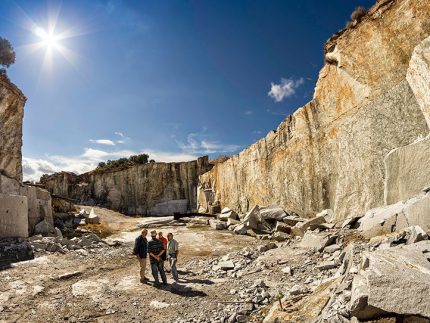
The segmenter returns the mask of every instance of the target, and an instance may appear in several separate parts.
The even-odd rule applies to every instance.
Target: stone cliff
[[[21,181],[22,179],[22,156],[21,152],[22,140],[22,127],[24,111],[24,106],[26,101],[26,97],[22,93],[16,86],[9,81],[6,75],[0,73],[0,169],[3,174]]]
[[[226,206],[243,213],[255,205],[267,205],[276,204],[303,216],[312,216],[324,209],[332,208],[339,219],[364,213],[368,209],[384,204],[385,156],[393,149],[407,145],[428,134],[429,130],[425,117],[417,101],[418,91],[412,91],[406,76],[414,48],[430,35],[430,2],[426,0],[384,0],[376,3],[359,23],[334,35],[325,45],[326,62],[320,73],[312,100],[283,121],[276,130],[225,162],[215,165],[211,171],[201,176],[198,193],[199,211],[209,211],[209,204],[218,201],[222,208]]]
[[[196,212],[198,176],[210,170],[212,166],[208,161],[208,157],[203,157],[194,161],[177,163],[151,163],[110,170],[96,170],[80,175],[65,172],[54,174],[43,180],[43,185],[53,194],[72,199],[79,203],[101,205],[131,215],[161,215],[179,213]]]
[[[49,193],[45,190],[38,187],[25,185],[22,182],[22,155],[21,151],[22,141],[22,128],[24,108],[26,98],[18,88],[10,82],[6,75],[0,73],[0,237],[26,237],[34,232],[35,227],[38,222],[45,220],[52,225],[53,221],[52,216],[51,198]]]

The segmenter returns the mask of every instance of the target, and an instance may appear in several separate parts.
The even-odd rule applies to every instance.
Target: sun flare
[[[52,30],[47,32],[47,31],[40,27],[36,27],[34,30],[34,34],[40,38],[40,44],[44,46],[47,50],[58,49],[60,48],[59,39],[57,35]]]

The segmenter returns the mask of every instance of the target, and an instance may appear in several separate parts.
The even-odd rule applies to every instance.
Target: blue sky
[[[277,127],[284,118],[311,99],[319,71],[323,63],[323,44],[336,31],[343,28],[354,8],[360,5],[369,8],[374,1],[357,0],[299,1],[100,1],[18,1],[2,0],[0,4],[0,36],[9,39],[17,53],[16,63],[8,71],[11,80],[20,87],[28,99],[25,110],[23,137],[24,172],[26,179],[36,179],[43,173],[64,170],[79,172],[88,171],[101,160],[114,159],[136,153],[146,152],[157,161],[183,161],[207,154],[212,157],[237,153]],[[39,31],[48,29],[55,24],[54,37],[61,38],[46,58],[47,47]]]

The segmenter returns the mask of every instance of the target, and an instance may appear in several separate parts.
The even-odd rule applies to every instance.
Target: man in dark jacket
[[[138,260],[140,264],[140,282],[143,283],[147,282],[148,280],[145,276],[146,266],[146,262],[148,250],[148,242],[146,238],[147,234],[147,230],[143,229],[140,236],[135,239],[135,243],[134,247],[133,254],[136,255]]]
[[[150,256],[150,259],[152,274],[154,278],[154,285],[159,285],[158,272],[159,272],[163,282],[163,284],[167,284],[167,279],[164,271],[163,264],[162,256],[165,250],[161,241],[157,239],[157,231],[151,231],[151,239],[148,243],[148,252]]]

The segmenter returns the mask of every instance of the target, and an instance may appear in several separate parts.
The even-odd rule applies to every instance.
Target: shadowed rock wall
[[[80,175],[76,175],[69,173],[60,173],[51,175],[43,181],[43,185],[53,194],[73,199],[79,203],[101,205],[131,215],[137,214],[144,215],[162,215],[176,213],[196,212],[198,176],[210,170],[212,166],[208,161],[208,157],[203,157],[194,161],[177,163],[152,163],[131,166],[123,169],[111,170],[97,170]]]

